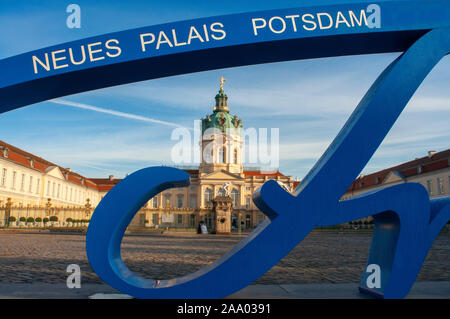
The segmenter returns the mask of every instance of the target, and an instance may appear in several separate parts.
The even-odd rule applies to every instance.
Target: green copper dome
[[[229,110],[227,103],[228,98],[224,91],[222,87],[221,87],[217,95],[215,96],[216,104],[213,110],[213,114],[205,116],[207,117],[202,120],[202,135],[208,128],[216,128],[224,132],[228,131],[233,134],[241,134],[242,122],[237,115],[230,115]]]

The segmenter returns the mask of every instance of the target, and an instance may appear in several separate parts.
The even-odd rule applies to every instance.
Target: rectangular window
[[[16,185],[16,180],[17,172],[15,171],[13,171],[12,184],[12,189],[15,189]]]
[[[213,190],[208,188],[206,190],[205,188],[204,195],[204,206],[207,207],[210,203],[212,200],[213,194]]]
[[[22,174],[21,177],[21,185],[20,190],[23,191],[24,191],[25,185],[25,174]]]
[[[183,215],[181,214],[177,214],[177,222],[178,224],[182,224],[183,223],[182,218]]]
[[[65,200],[68,200],[68,186],[66,186],[65,189]]]
[[[246,209],[249,210],[250,210],[250,199],[248,196],[246,199]]]
[[[40,180],[38,177],[37,181],[36,190],[36,194],[39,194],[40,188]]]
[[[432,189],[432,182],[431,180],[427,180],[427,189],[430,196],[433,194]]]
[[[437,180],[437,190],[438,194],[443,194],[444,192],[444,184],[443,179],[438,177]]]
[[[177,206],[178,208],[182,208],[183,206],[183,195],[178,195],[177,198]]]
[[[1,186],[5,186],[6,184],[7,173],[7,169],[5,168],[4,167],[2,171]]]
[[[152,204],[153,208],[157,208],[158,206],[158,198],[156,195],[152,200]]]
[[[152,224],[154,225],[158,225],[158,221],[159,217],[158,219],[159,215],[157,214],[152,214]]]
[[[189,202],[190,207],[189,205],[189,207],[195,209],[196,207],[197,196],[195,195],[190,195]]]
[[[57,186],[57,198],[60,198],[60,189],[61,185],[59,183]]]
[[[29,183],[29,190],[28,190],[31,194],[32,192],[33,178],[33,176],[30,176]]]

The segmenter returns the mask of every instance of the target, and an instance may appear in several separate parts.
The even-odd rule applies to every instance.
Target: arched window
[[[207,149],[210,147],[209,144],[208,145],[204,146],[206,145],[203,146],[204,148],[202,152],[204,161],[206,164],[210,164],[214,162],[214,155],[213,148]]]
[[[213,190],[209,188],[206,188],[204,192],[204,206],[208,206],[209,204],[212,200],[213,194]]]
[[[234,164],[238,164],[238,150],[236,147],[234,150],[234,158],[233,162]]]
[[[237,189],[233,189],[231,192],[231,196],[233,204],[234,207],[238,207],[239,205],[239,191]]]

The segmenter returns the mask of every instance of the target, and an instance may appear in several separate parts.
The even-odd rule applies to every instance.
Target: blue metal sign
[[[385,69],[366,94],[328,149],[293,193],[288,193],[273,181],[266,182],[253,196],[254,202],[269,218],[244,240],[214,263],[190,275],[166,281],[147,280],[131,272],[121,260],[120,245],[127,226],[140,207],[152,197],[165,189],[189,185],[189,174],[175,168],[153,167],[139,170],[118,183],[99,204],[93,215],[87,234],[87,253],[91,266],[104,281],[125,293],[141,298],[221,298],[243,288],[261,276],[287,254],[316,226],[337,224],[373,215],[375,220],[375,231],[366,269],[360,284],[361,291],[385,298],[402,298],[408,293],[437,234],[450,217],[450,197],[429,200],[426,190],[419,184],[404,184],[364,194],[351,200],[339,200],[370,159],[420,84],[442,57],[450,52],[450,2],[445,0],[415,1],[363,1],[347,4],[331,1],[315,6],[239,14],[184,21],[118,32],[67,43],[34,51],[9,58],[0,61],[0,113],[34,103],[74,93],[155,78],[221,68],[289,60],[389,52],[405,52]]]

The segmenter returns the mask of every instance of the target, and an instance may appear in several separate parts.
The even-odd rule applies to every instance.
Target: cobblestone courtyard
[[[82,271],[82,283],[98,283],[102,282],[90,268],[85,251],[85,236],[81,234],[54,234],[46,232],[36,233],[0,231],[0,282],[23,283],[43,282],[48,283],[64,283],[67,277],[66,268],[69,264],[79,264]],[[371,241],[371,234],[363,233],[313,232],[287,256],[256,282],[264,284],[307,283],[358,283],[365,264]],[[156,279],[168,279],[191,273],[217,259],[240,241],[244,237],[186,234],[176,234],[172,235],[133,235],[125,236],[122,247],[122,255],[129,268],[145,277]],[[440,234],[433,245],[418,277],[418,281],[437,281],[450,280],[450,232]]]

